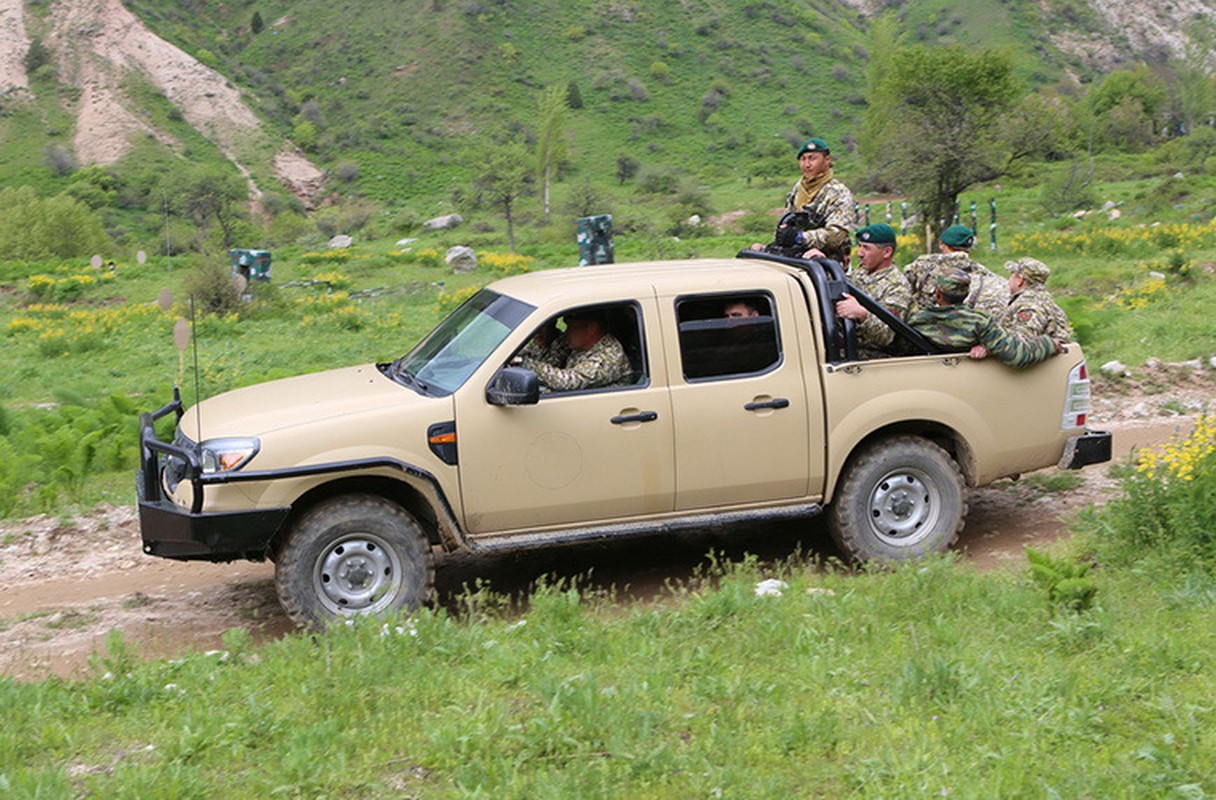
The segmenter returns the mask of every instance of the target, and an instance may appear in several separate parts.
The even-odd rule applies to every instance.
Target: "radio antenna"
[[[190,295],[189,303],[190,307],[190,325],[195,389],[195,406],[197,431],[199,443],[203,441],[203,437],[200,406],[202,398],[195,318],[195,296]]]

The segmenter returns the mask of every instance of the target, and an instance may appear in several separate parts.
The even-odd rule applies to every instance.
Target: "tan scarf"
[[[819,192],[833,177],[833,171],[830,167],[823,173],[811,179],[803,178],[799,181],[795,189],[794,209],[802,209],[814,199]]]

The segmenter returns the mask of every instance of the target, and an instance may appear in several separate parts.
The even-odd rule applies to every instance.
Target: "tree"
[[[233,246],[236,228],[241,216],[241,203],[248,199],[248,188],[240,175],[219,167],[193,166],[169,174],[161,181],[160,188],[168,203],[170,212],[181,217],[188,217],[201,228],[208,229],[213,223],[219,227],[222,246],[225,251]]]
[[[516,139],[493,147],[483,162],[483,169],[476,185],[484,199],[501,210],[507,224],[511,252],[515,252],[514,213],[516,201],[528,193],[531,173],[528,153],[524,144]]]
[[[542,183],[544,224],[548,224],[550,215],[550,186],[551,180],[566,152],[566,144],[564,138],[564,129],[568,98],[568,88],[556,83],[542,92],[538,99],[538,115],[536,149],[537,170]]]
[[[99,219],[87,205],[67,195],[45,198],[39,197],[31,186],[0,190],[0,250],[7,258],[17,260],[32,260],[80,258],[109,251],[111,244]]]
[[[1208,124],[1216,97],[1216,87],[1208,57],[1216,47],[1216,27],[1209,20],[1196,21],[1186,28],[1187,39],[1184,47],[1183,56],[1176,65],[1178,77],[1178,103],[1184,131],[1188,134],[1193,133],[1199,126]]]
[[[1102,82],[1088,92],[1087,101],[1100,137],[1123,148],[1138,149],[1153,143],[1155,132],[1154,120],[1159,119],[1166,104],[1167,95],[1164,84],[1148,67],[1142,64],[1134,69],[1115,71],[1106,76]]]
[[[260,12],[255,10],[251,20],[251,32],[255,35],[259,34],[264,28],[264,22]]]
[[[919,210],[935,234],[952,219],[959,194],[974,183],[1004,174],[1010,166],[1010,151],[1001,134],[1002,122],[1017,100],[1019,89],[1008,54],[996,50],[970,51],[960,47],[901,46],[887,42],[888,52],[872,55],[864,149],[877,169],[914,196]]]

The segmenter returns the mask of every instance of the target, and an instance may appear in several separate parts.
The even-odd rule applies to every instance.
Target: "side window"
[[[555,394],[649,385],[640,308],[630,302],[571,308],[551,317],[535,330],[513,360],[537,373],[543,394]]]
[[[678,298],[676,305],[683,376],[688,381],[726,378],[759,374],[775,368],[781,360],[773,300],[767,292],[724,294]]]

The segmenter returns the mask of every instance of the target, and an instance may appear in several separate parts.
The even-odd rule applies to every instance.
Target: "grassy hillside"
[[[447,0],[401,4],[300,2],[171,3],[161,0],[141,0],[130,5],[157,32],[220,69],[249,91],[263,116],[289,137],[305,121],[316,128],[315,142],[300,142],[324,166],[355,165],[359,176],[347,186],[387,204],[446,198],[477,174],[475,151],[507,136],[531,133],[537,91],[555,83],[570,85],[582,106],[571,113],[567,178],[589,177],[596,183],[611,183],[618,156],[629,156],[645,167],[678,167],[706,180],[744,180],[773,168],[773,160],[787,155],[786,143],[816,133],[847,150],[862,118],[867,42],[864,17],[830,1],[731,3],[697,0],[680,3],[559,1]],[[1058,76],[1061,56],[1034,43],[1043,12],[986,0],[916,4],[901,12],[901,25],[915,41],[1011,46],[1026,79],[1042,83]],[[265,26],[258,34],[250,30],[255,11]]]

